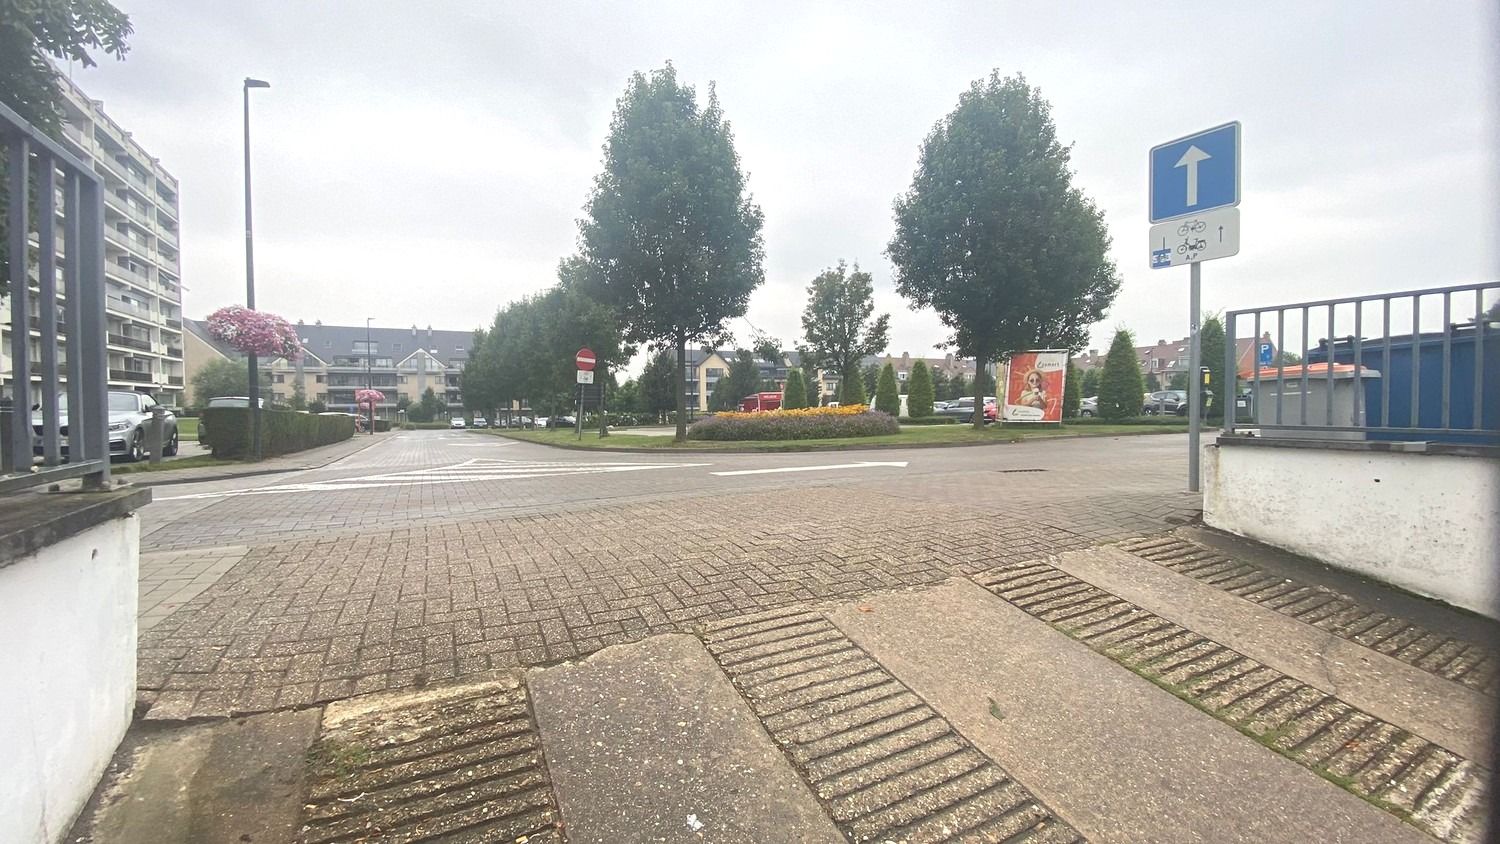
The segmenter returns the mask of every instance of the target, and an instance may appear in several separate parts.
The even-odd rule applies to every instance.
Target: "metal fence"
[[[2,209],[8,223],[9,360],[7,394],[0,406],[0,494],[80,476],[88,489],[106,488],[109,482],[108,402],[104,266],[104,188],[90,167],[8,108],[0,104],[0,150],[5,154],[7,187]],[[59,326],[66,325],[67,347],[59,340]],[[32,331],[38,335],[37,354],[32,353]]]
[[[1224,432],[1256,427],[1265,435],[1308,438],[1427,441],[1471,445],[1500,445],[1500,281],[1307,302],[1225,313],[1225,381],[1235,385],[1224,416]]]

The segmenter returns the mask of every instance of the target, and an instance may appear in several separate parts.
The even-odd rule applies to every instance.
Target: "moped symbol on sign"
[[[1149,155],[1150,185],[1149,220],[1153,223],[1219,208],[1237,206],[1240,201],[1240,123],[1236,121],[1153,147]]]

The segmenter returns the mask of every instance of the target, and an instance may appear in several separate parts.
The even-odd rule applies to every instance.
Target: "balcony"
[[[107,342],[114,345],[149,352],[153,351],[152,346],[149,340],[136,338],[124,335],[113,333],[107,333]]]
[[[41,328],[41,321],[39,316],[31,316],[29,319],[29,325],[31,330],[40,332]],[[57,332],[61,335],[67,333],[66,328],[66,324],[60,315],[55,322]]]
[[[146,244],[131,237],[127,234],[114,227],[106,225],[104,231],[106,241],[120,248],[128,250],[144,261],[150,262],[150,247]]]
[[[110,192],[107,196],[106,208],[123,214],[139,225],[149,230],[154,226],[149,214],[145,211],[131,204],[124,198]]]
[[[106,275],[111,276],[119,280],[132,284],[149,292],[154,292],[154,286],[149,276],[138,271],[122,266],[117,263],[106,261],[105,266]]]
[[[183,327],[183,323],[181,319],[169,317],[165,319],[165,325],[169,328],[174,330],[181,331]]]
[[[179,232],[175,229],[163,227],[158,227],[157,231],[158,235],[163,242],[174,249],[178,247],[179,241]]]
[[[174,375],[172,376],[168,376],[167,381],[170,386],[184,386],[184,380],[183,376],[178,376]]]
[[[139,383],[152,383],[154,379],[152,373],[110,368],[109,371],[109,380]]]
[[[149,308],[131,303],[112,297],[106,296],[106,308],[121,314],[155,322],[158,317]]]
[[[183,349],[181,348],[168,345],[166,348],[166,354],[168,357],[181,359],[183,356]]]

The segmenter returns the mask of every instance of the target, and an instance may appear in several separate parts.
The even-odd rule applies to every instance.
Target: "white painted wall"
[[[0,569],[0,843],[58,842],[89,797],[131,720],[135,696],[139,523],[134,515],[107,521]]]
[[[1500,460],[1474,456],[1213,445],[1204,449],[1204,520],[1210,526],[1264,542],[1500,620]]]

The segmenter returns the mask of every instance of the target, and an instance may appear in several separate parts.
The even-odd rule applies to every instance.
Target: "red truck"
[[[743,398],[740,404],[740,411],[745,412],[753,412],[777,410],[781,407],[782,396],[781,392],[761,392]]]

